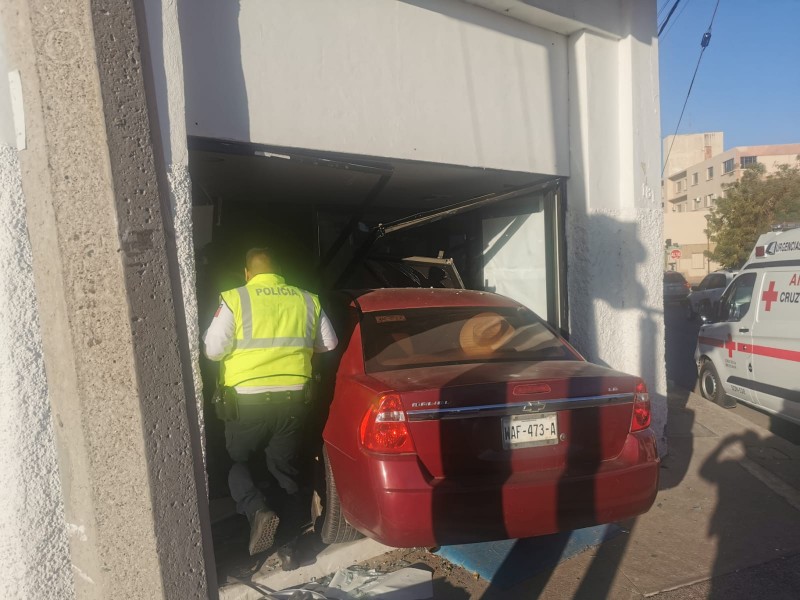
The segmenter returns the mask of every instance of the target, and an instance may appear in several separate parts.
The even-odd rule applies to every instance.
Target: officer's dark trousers
[[[268,508],[264,496],[255,486],[247,462],[253,452],[265,447],[267,468],[287,494],[295,494],[298,490],[296,461],[302,426],[307,409],[302,400],[273,402],[265,402],[262,395],[256,394],[250,398],[245,394],[239,394],[239,420],[225,422],[226,447],[234,463],[229,473],[229,486],[232,497],[237,502],[237,512],[246,515],[251,522],[255,513],[260,509]]]

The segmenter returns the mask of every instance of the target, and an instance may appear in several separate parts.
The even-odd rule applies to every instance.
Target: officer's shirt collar
[[[277,284],[280,285],[285,284],[285,278],[277,274],[266,273],[264,274],[259,274],[252,277],[247,283],[247,285],[273,285]]]

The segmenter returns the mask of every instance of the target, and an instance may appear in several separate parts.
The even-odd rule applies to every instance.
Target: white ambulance
[[[735,406],[736,400],[756,406],[767,412],[800,424],[800,228],[763,234],[759,239],[753,251],[737,277],[730,283],[721,297],[718,310],[700,330],[695,355],[699,376],[701,393],[706,398],[727,407]]]

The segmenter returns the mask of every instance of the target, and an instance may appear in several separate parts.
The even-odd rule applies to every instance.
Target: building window
[[[698,173],[693,173],[692,176],[692,184],[693,186],[698,184]]]
[[[757,156],[741,156],[740,162],[741,168],[745,168],[749,166],[757,164]]]
[[[707,175],[706,179],[709,180],[713,179],[714,174],[714,170],[713,166],[709,166],[707,169]]]
[[[732,158],[723,162],[723,173],[726,174],[732,172],[734,169],[734,159]]]

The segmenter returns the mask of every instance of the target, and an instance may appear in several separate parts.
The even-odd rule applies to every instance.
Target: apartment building
[[[800,144],[785,144],[781,145],[743,146],[733,148],[676,170],[665,179],[664,186],[665,212],[688,212],[708,209],[714,205],[715,199],[723,195],[725,185],[738,181],[747,167],[758,163],[764,165],[767,173],[775,172],[780,165],[793,163],[800,154]]]
[[[724,148],[724,132],[719,131],[690,134],[672,135],[663,138],[662,151],[665,158],[664,169],[664,175],[670,176],[685,170],[686,166],[701,162],[723,152]]]
[[[665,164],[662,192],[664,215],[665,264],[667,268],[680,271],[691,281],[698,281],[706,274],[720,266],[707,258],[704,252],[714,250],[706,231],[710,209],[724,193],[725,186],[739,180],[747,167],[756,164],[763,164],[767,173],[775,172],[780,165],[794,163],[800,153],[800,144],[741,146],[721,151],[724,140],[723,132],[711,132],[676,136],[673,144],[671,135],[664,139],[663,152],[668,158]],[[680,249],[680,259],[671,259],[671,249]]]

